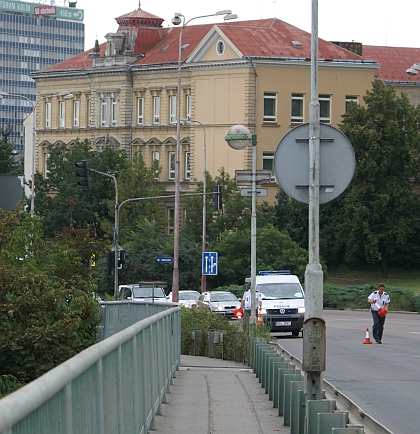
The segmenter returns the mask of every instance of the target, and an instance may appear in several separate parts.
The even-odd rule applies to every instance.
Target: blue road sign
[[[165,257],[161,258],[157,258],[157,262],[160,263],[171,263],[173,262],[173,258],[168,257]]]
[[[218,253],[216,252],[203,252],[202,255],[202,274],[205,275],[217,275],[218,273]]]

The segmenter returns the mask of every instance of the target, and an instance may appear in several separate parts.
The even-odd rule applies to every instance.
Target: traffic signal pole
[[[115,205],[114,228],[114,287],[114,300],[118,300],[118,288],[119,284],[118,279],[118,268],[119,246],[119,215],[118,192],[118,186],[117,181],[114,175],[113,175],[89,168],[88,170],[108,177],[113,179],[115,188]]]

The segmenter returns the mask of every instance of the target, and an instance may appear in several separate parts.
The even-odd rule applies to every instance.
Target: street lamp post
[[[203,188],[202,211],[202,253],[206,252],[206,131],[204,125],[199,121],[192,119],[185,119],[185,121],[190,122],[194,122],[200,125],[203,130],[203,151],[204,155],[203,162]],[[206,290],[206,275],[202,274],[201,291],[203,294]]]
[[[175,25],[182,25],[179,36],[178,55],[177,88],[177,107],[176,114],[177,118],[176,131],[176,146],[175,169],[175,192],[174,215],[174,265],[173,272],[172,295],[172,302],[178,302],[179,296],[179,233],[180,229],[179,225],[180,199],[180,156],[181,152],[180,137],[181,107],[181,93],[182,45],[182,39],[183,31],[187,25],[187,24],[196,19],[224,15],[224,21],[229,20],[236,19],[238,15],[232,14],[230,10],[223,10],[212,14],[194,17],[185,22],[185,16],[177,12],[171,22]]]
[[[75,96],[68,91],[63,91],[58,93],[45,96],[38,99],[34,101],[23,95],[4,92],[0,92],[0,98],[6,96],[17,97],[23,99],[27,101],[31,104],[32,108],[33,117],[32,132],[32,157],[31,180],[31,204],[30,209],[31,217],[35,216],[34,215],[34,207],[35,185],[34,179],[35,175],[35,164],[36,142],[36,108],[39,102],[45,99],[52,97],[58,96],[62,96],[66,99],[71,99]]]
[[[239,150],[245,149],[251,142],[252,146],[252,160],[251,183],[251,266],[251,308],[249,334],[251,337],[255,335],[256,315],[256,152],[257,138],[255,134],[251,134],[248,128],[242,125],[233,125],[227,132],[225,139],[228,144],[232,149]]]

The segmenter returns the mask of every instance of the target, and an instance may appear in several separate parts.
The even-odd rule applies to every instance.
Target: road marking
[[[408,332],[411,334],[420,334],[420,332]]]

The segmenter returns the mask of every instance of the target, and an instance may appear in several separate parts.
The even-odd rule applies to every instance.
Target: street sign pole
[[[322,373],[323,369],[321,361],[325,361],[325,354],[320,353],[326,351],[325,333],[320,333],[324,336],[319,336],[320,330],[325,332],[325,328],[319,328],[317,319],[322,321],[323,311],[323,272],[319,260],[319,196],[320,174],[320,133],[319,110],[318,79],[318,0],[312,0],[312,24],[311,47],[311,100],[309,108],[310,123],[309,128],[309,245],[309,261],[305,273],[305,290],[306,294],[305,307],[305,320],[303,330],[304,339],[303,344],[303,368],[306,373],[306,395],[308,400],[322,400]],[[317,343],[315,351],[309,347],[311,336]]]

